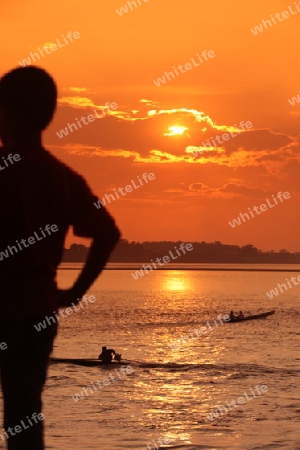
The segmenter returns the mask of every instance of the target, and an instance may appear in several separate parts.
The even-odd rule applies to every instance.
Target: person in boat
[[[236,320],[236,318],[232,310],[229,315],[230,316],[230,320],[232,321]]]
[[[244,315],[242,311],[241,310],[237,318],[239,320],[244,318]]]
[[[114,358],[115,361],[120,362],[121,362],[122,358],[122,355],[118,353],[115,353]]]
[[[116,355],[116,353],[114,349],[107,349],[107,347],[105,346],[103,347],[102,348],[102,352],[99,356],[98,359],[104,364],[108,364],[112,363],[113,355]]]

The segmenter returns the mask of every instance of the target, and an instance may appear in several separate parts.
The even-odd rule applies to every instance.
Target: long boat
[[[254,315],[247,316],[243,318],[240,319],[236,318],[234,320],[230,320],[226,323],[235,323],[250,320],[258,319],[262,319],[274,314],[275,312],[275,310],[274,310],[263,313]]]
[[[84,366],[100,366],[109,367],[113,366],[126,365],[130,363],[123,361],[113,361],[109,364],[103,364],[99,359],[71,358],[62,358],[50,357],[50,360],[49,358],[50,363],[57,363],[72,364]]]

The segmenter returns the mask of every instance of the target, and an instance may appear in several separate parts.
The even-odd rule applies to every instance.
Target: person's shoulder
[[[82,184],[82,183],[86,184],[86,181],[84,177],[65,163],[59,159],[51,153],[46,149],[44,149],[45,152],[49,161],[51,161],[53,165],[57,167],[58,170],[60,170],[65,173],[65,175],[69,177],[70,181],[74,181],[72,182],[76,184],[78,183]]]
[[[46,149],[43,149],[43,153],[48,160],[48,162],[55,166],[56,166],[69,173],[76,174],[76,172],[69,166],[65,163],[59,159],[54,155]]]

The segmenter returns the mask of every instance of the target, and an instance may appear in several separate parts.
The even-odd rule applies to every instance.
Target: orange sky
[[[135,181],[145,173],[155,173],[155,179],[107,205],[127,240],[152,240],[217,241],[242,245],[251,243],[265,250],[286,248],[291,251],[300,251],[298,206],[299,202],[300,103],[292,107],[287,101],[300,92],[298,46],[300,23],[300,12],[255,35],[249,30],[274,15],[295,6],[293,1],[274,0],[243,2],[236,0],[210,2],[169,0],[136,0],[138,7],[121,16],[115,11],[128,3],[124,0],[53,1],[45,3],[35,0],[9,2],[2,0],[0,22],[0,72],[4,73],[37,50],[63,40],[69,31],[80,33],[80,38],[42,57],[35,63],[50,72],[58,82],[60,100],[56,117],[44,136],[45,146],[57,156],[87,178],[93,190],[100,198]],[[233,229],[228,223],[242,212],[259,205],[280,191],[290,193],[291,198]],[[252,123],[254,127],[196,157],[187,152],[220,135],[242,121]],[[60,139],[56,133],[78,118],[99,112],[106,102],[116,102],[118,108]],[[158,87],[153,82],[167,71],[195,60],[204,50],[214,52],[215,56]],[[182,135],[167,136],[172,126],[185,127]]]

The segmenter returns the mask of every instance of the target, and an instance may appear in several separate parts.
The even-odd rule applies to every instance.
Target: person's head
[[[16,140],[18,135],[25,136],[40,136],[42,131],[46,129],[53,117],[57,103],[57,87],[52,77],[44,70],[35,66],[27,66],[14,69],[4,75],[0,79],[0,138],[4,144]]]
[[[102,351],[106,351],[107,349],[106,345],[105,347],[104,345],[102,348]]]
[[[240,314],[242,314],[242,311],[240,311]]]

